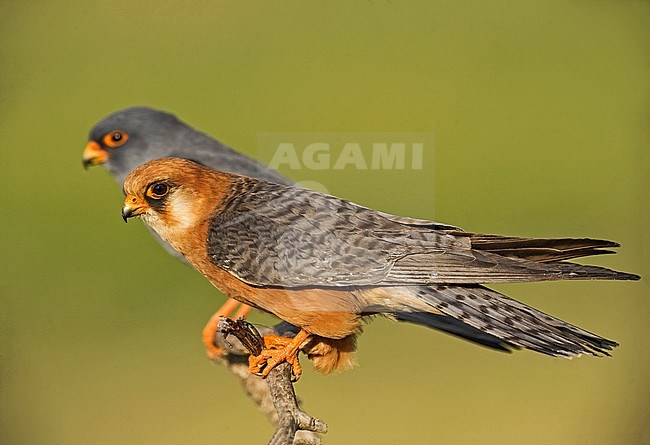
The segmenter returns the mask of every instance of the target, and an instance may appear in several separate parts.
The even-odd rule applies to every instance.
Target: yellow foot
[[[223,349],[215,345],[214,341],[218,326],[220,320],[225,317],[229,317],[234,313],[231,318],[235,319],[244,318],[250,312],[251,307],[242,303],[238,310],[235,310],[240,303],[237,300],[229,298],[222,306],[210,319],[205,326],[202,332],[202,340],[206,348],[207,356],[212,360],[218,357],[224,353]]]
[[[310,334],[302,330],[293,338],[283,337],[272,334],[264,336],[264,348],[260,354],[256,356],[252,355],[249,358],[249,371],[254,374],[260,375],[264,378],[267,377],[271,370],[282,362],[288,362],[292,367],[292,376],[294,381],[297,381],[302,373],[302,369],[298,359],[299,348],[308,340]]]

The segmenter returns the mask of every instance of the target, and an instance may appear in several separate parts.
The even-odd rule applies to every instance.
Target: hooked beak
[[[122,210],[122,216],[125,223],[128,222],[128,218],[134,217],[140,215],[146,211],[147,205],[138,198],[130,194],[126,196]]]
[[[108,158],[108,154],[106,150],[102,149],[98,143],[94,141],[89,141],[84,150],[82,156],[82,164],[85,169],[87,169],[89,165],[97,165],[102,164],[106,162]]]

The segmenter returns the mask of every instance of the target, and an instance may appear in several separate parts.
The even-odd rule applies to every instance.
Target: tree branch
[[[236,321],[226,318],[220,322],[215,338],[215,344],[228,352],[214,361],[223,365],[239,378],[247,393],[265,415],[271,424],[277,428],[268,445],[319,445],[321,441],[317,433],[327,433],[327,425],[322,420],[312,417],[301,410],[292,383],[291,366],[287,363],[282,363],[272,370],[265,380],[248,371],[248,357],[251,353],[257,355],[261,352],[263,345],[262,335],[272,333],[293,338],[297,332],[295,327],[287,323],[281,323],[272,328],[257,328],[242,319]]]

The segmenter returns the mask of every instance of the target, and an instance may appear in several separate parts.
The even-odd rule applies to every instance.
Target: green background
[[[253,156],[264,157],[256,146],[259,134],[270,132],[433,132],[436,150],[426,152],[427,181],[406,171],[362,175],[355,171],[283,172],[297,179],[309,178],[325,183],[332,193],[392,213],[437,219],[475,231],[530,236],[593,236],[622,242],[618,256],[594,258],[589,262],[646,275],[644,282],[577,282],[496,286],[522,301],[622,343],[610,359],[554,359],[529,352],[502,355],[423,328],[375,320],[360,339],[359,366],[350,372],[324,377],[308,368],[297,388],[308,412],[329,422],[328,444],[523,444],[650,444],[648,259],[650,4],[640,1],[255,2],[165,1],[60,2],[3,0],[0,4],[0,208],[1,444],[150,444],[265,443],[273,431],[227,372],[207,362],[199,338],[203,323],[224,299],[205,279],[161,250],[140,222],[122,223],[120,189],[103,168],[82,171],[80,158],[89,128],[109,112],[131,105],[149,105],[173,111],[186,121]],[[271,325],[272,316],[253,314],[252,321]]]

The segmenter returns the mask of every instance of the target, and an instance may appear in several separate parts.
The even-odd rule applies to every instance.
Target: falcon
[[[619,244],[610,241],[591,239],[544,239],[475,234],[450,226],[389,216],[336,197],[296,187],[215,171],[187,159],[167,158],[147,162],[130,173],[124,181],[123,219],[138,216],[224,293],[245,304],[267,311],[300,328],[296,337],[265,336],[263,352],[250,358],[250,371],[265,376],[280,362],[291,362],[296,379],[301,373],[298,351],[305,350],[317,369],[326,373],[349,365],[364,318],[378,314],[432,327],[448,323],[450,333],[456,331],[466,338],[499,350],[524,348],[552,356],[606,355],[618,344],[534,309],[482,285],[491,283],[589,279],[638,280],[637,275],[565,261],[579,257],[608,253]]]

